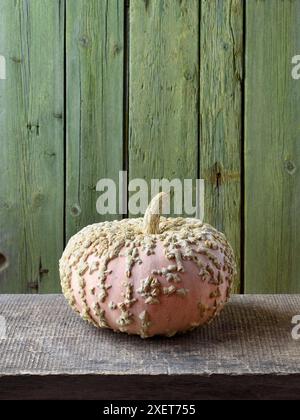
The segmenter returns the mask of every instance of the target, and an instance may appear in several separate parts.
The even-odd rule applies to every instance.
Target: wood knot
[[[215,182],[216,188],[219,189],[221,187],[223,179],[222,170],[221,164],[218,162],[216,162],[214,166]]]
[[[11,206],[12,208],[12,206],[9,202],[5,201],[2,201],[0,197],[0,209],[8,210]]]
[[[70,212],[72,216],[77,217],[81,214],[81,209],[79,205],[77,204],[76,204],[72,206]]]
[[[52,158],[56,157],[56,152],[53,152],[48,151],[44,152],[44,155],[48,157]]]
[[[187,69],[184,73],[184,76],[185,80],[190,81],[193,79],[193,75],[192,72],[191,72],[188,70]]]
[[[18,64],[21,64],[23,61],[23,59],[18,57],[13,56],[12,58],[11,56],[11,60],[15,63]]]
[[[297,169],[296,165],[295,164],[295,163],[290,160],[286,160],[284,163],[284,167],[286,172],[290,175],[294,175]]]
[[[34,282],[28,282],[28,287],[29,289],[35,291],[36,293],[39,289],[39,283],[36,281],[32,281]]]
[[[7,268],[8,266],[8,261],[5,255],[1,253],[0,254],[0,272]]]
[[[79,40],[79,44],[84,48],[88,48],[90,45],[90,40],[88,36],[84,35],[80,37]]]
[[[27,130],[32,133],[35,133],[38,137],[40,132],[40,127],[39,123],[33,124],[29,122],[27,125]]]
[[[150,0],[144,0],[145,9],[147,12],[148,8],[149,10]]]
[[[33,197],[33,206],[36,208],[41,207],[44,201],[45,197],[42,193],[35,193]]]
[[[122,46],[121,46],[117,44],[116,43],[113,47],[112,52],[114,57],[118,55],[122,50]]]

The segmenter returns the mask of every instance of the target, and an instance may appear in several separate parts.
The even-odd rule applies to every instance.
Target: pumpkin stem
[[[150,204],[147,209],[144,218],[144,229],[143,229],[145,234],[158,234],[159,232],[159,227],[161,212],[162,214],[163,205],[167,197],[170,195],[164,192],[160,192],[157,196],[154,197],[150,203]]]

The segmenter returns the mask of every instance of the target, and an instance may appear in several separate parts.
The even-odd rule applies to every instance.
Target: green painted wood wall
[[[299,142],[300,82],[291,77],[292,57],[300,54],[300,0],[0,0],[0,55],[6,59],[6,80],[0,80],[0,293],[43,293],[60,291],[57,264],[67,239],[85,225],[107,219],[96,212],[97,181],[102,178],[118,179],[119,171],[127,170],[130,178],[205,179],[205,219],[226,233],[235,250],[240,269],[234,290],[253,293],[300,292],[300,229],[298,221],[300,206]]]

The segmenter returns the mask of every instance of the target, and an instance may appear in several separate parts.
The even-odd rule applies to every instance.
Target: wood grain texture
[[[295,397],[300,395],[300,349],[299,342],[292,339],[292,318],[299,312],[300,295],[262,296],[234,296],[219,317],[211,324],[190,333],[169,338],[155,338],[144,340],[137,337],[114,333],[108,330],[98,330],[83,321],[70,309],[61,295],[32,295],[14,296],[0,295],[0,314],[5,317],[7,325],[7,338],[0,341],[0,398],[13,396],[28,398],[36,392],[36,397],[69,398],[144,398],[234,398]],[[146,393],[152,387],[153,393]]]
[[[1,168],[0,211],[0,292],[46,292],[59,290],[57,261],[62,251],[63,245],[64,162],[63,125],[63,72],[64,2],[57,0],[49,2],[44,0],[20,1],[3,0],[0,4],[0,54],[5,55],[7,68],[7,80],[0,80],[0,129],[1,143],[0,164]]]
[[[89,224],[117,217],[107,215],[102,217],[97,213],[96,203],[101,192],[96,192],[96,183],[103,178],[108,178],[118,181],[118,176],[123,164],[123,103],[124,5],[123,1],[115,0],[75,0],[67,0],[67,37],[66,41],[67,69],[67,174],[66,230],[67,239],[81,228]]]
[[[299,276],[300,264],[299,254],[300,242],[299,210],[300,206],[300,146],[299,139],[300,83],[292,78],[292,57],[300,52],[300,1],[275,1],[247,1],[246,111],[245,120],[246,125],[245,164],[246,198],[245,208],[246,218],[246,248],[245,253],[246,291],[259,293],[270,292],[299,292],[300,288]]]
[[[199,2],[195,0],[130,0],[130,52],[129,73],[130,77],[129,90],[129,179],[140,178],[148,182],[152,179],[196,179],[198,172],[198,101],[199,79],[199,58],[198,54],[199,42],[198,36],[199,26]]]
[[[243,67],[243,2],[239,0],[220,1],[216,0],[201,0],[201,30],[200,34],[201,44],[200,79],[200,177],[205,179],[205,215],[206,221],[225,233],[233,247],[237,258],[237,264],[240,268],[241,257],[240,252],[241,244],[241,155],[242,117],[242,89]],[[234,287],[236,291],[240,291],[240,270]]]
[[[299,313],[300,295],[235,295],[225,307],[219,318],[209,325],[197,329],[190,333],[179,335],[172,338],[158,337],[144,340],[136,336],[115,333],[110,330],[98,329],[83,321],[68,305],[62,295],[0,295],[1,316],[5,317],[7,325],[7,340],[0,340],[0,375],[18,375],[23,371],[31,375],[52,374],[75,374],[150,375],[160,375],[194,374],[199,375],[228,374],[232,375],[275,374],[300,374],[299,358],[300,354],[299,342],[292,339],[292,318]]]

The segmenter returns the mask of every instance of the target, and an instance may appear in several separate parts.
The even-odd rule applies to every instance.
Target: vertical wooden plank
[[[0,4],[0,54],[6,58],[6,80],[0,80],[0,129],[1,143],[0,164],[1,168],[0,211],[0,293],[12,292],[53,292],[59,290],[59,283],[57,263],[63,247],[64,155],[63,132],[63,67],[64,1],[54,0],[50,2],[45,0],[18,1],[2,0]]]
[[[96,222],[116,217],[107,215],[102,217],[97,213],[96,206],[97,199],[101,193],[96,193],[96,183],[103,178],[109,178],[118,181],[118,176],[123,164],[123,64],[124,15],[124,2],[117,0],[67,0],[67,156],[67,189],[66,212],[66,232],[68,238],[84,226]]]
[[[242,124],[242,92],[243,64],[243,2],[239,0],[201,0],[201,30],[200,34],[201,44],[200,77],[200,168],[201,178],[205,179],[206,190],[205,199],[205,213],[207,221],[225,233],[233,247],[237,257],[238,267],[240,267],[241,229],[241,146]],[[239,292],[240,284],[240,276],[239,274],[234,290]]]
[[[199,2],[195,0],[130,0],[130,55],[129,72],[130,76],[129,91],[129,179],[141,178],[149,182],[152,179],[196,179],[198,174],[198,104],[199,70]]]
[[[246,185],[246,201],[245,206],[246,228],[245,268],[246,274],[246,291],[250,293],[300,292],[299,276],[300,266],[299,252],[300,248],[300,227],[299,220],[300,198],[300,145],[299,141],[300,133],[299,117],[300,107],[300,83],[291,77],[291,60],[294,55],[300,54],[300,1],[247,1],[246,110],[245,181]]]

